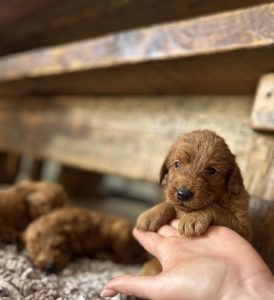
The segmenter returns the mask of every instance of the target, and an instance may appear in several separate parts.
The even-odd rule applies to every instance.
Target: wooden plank
[[[273,52],[274,30],[273,13],[274,3],[253,8],[192,20],[161,25],[143,29],[130,31],[62,46],[32,51],[19,55],[10,56],[0,60],[0,94],[9,95],[58,94],[70,93],[75,94],[125,94],[134,93],[138,94],[161,93],[252,93],[260,76],[274,68]]]
[[[255,248],[260,254],[263,258],[274,274],[274,238],[273,234],[274,222],[274,198],[272,202],[252,197],[250,204],[250,211],[253,231],[253,235],[252,244]]]
[[[248,190],[250,194],[261,199],[270,200],[274,200],[274,134],[253,133],[252,137],[251,146],[248,153],[247,158],[247,168],[245,174],[245,179]]]
[[[55,47],[36,50],[22,54],[9,56],[0,61],[0,81],[13,80],[28,77],[35,77],[74,72],[92,69],[112,67],[128,64],[133,64],[155,60],[163,60],[187,57],[247,48],[265,47],[274,46],[274,3],[217,15],[204,17],[193,20],[170,23],[137,30],[132,30],[85,41]],[[238,25],[233,27],[233,23]]]
[[[44,164],[44,160],[33,158],[32,157],[31,167],[29,171],[31,171],[30,172],[29,176],[31,180],[37,181],[41,180],[41,176]]]
[[[10,0],[10,1],[0,1],[0,55],[6,54],[19,51],[62,43],[88,38],[137,27],[183,19],[215,12],[228,10],[250,6],[263,3],[272,2],[265,0],[251,0],[247,1],[233,0],[228,1],[210,0],[196,1],[198,0],[171,0],[167,1],[151,0],[108,0],[92,1],[92,3],[88,0],[68,0],[64,1],[50,0]]]
[[[71,196],[77,197],[77,199],[82,198],[94,198],[98,199],[102,198],[103,194],[100,189],[102,181],[102,174],[97,173],[79,169],[75,167],[71,167],[63,165],[60,172],[57,181],[63,186],[67,193]]]
[[[254,106],[252,112],[252,126],[254,129],[266,131],[274,131],[274,73],[270,73],[263,76],[260,81],[255,100]]]
[[[252,101],[252,97],[168,97],[139,97],[116,98],[66,97],[52,98],[48,97],[20,98],[16,99],[4,98],[0,101],[0,149],[7,150],[14,149],[18,151],[27,152],[36,157],[52,159],[68,165],[75,166],[88,170],[117,174],[128,177],[153,181],[158,181],[159,169],[169,148],[179,134],[199,128],[210,128],[225,137],[232,150],[237,154],[240,165],[244,170],[246,153],[250,146],[251,130],[249,124],[249,118]]]
[[[1,167],[0,178],[0,183],[3,184],[12,184],[15,180],[19,172],[20,163],[21,157],[22,156],[16,153],[2,153],[1,151],[0,156],[0,163]]]
[[[273,56],[273,48],[267,48],[265,49],[245,50],[206,56],[194,57],[189,58],[163,61],[155,61],[153,62],[107,69],[103,69],[81,72],[76,72],[55,76],[32,78],[0,83],[0,95],[9,96],[13,96],[22,95],[26,96],[41,95],[98,95],[124,95],[135,94],[139,95],[172,94],[245,94],[254,94],[259,80],[262,75],[274,68],[274,60],[269,58]]]

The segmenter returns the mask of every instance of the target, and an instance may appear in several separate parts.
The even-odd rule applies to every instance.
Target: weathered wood
[[[250,211],[252,223],[253,233],[253,238],[252,243],[253,245],[263,258],[274,274],[274,237],[273,233],[274,223],[274,202],[265,201],[261,199],[251,198],[250,207]]]
[[[273,4],[252,8],[186,21],[166,24],[138,30],[129,31],[96,39],[89,40],[62,46],[32,51],[20,55],[10,56],[0,60],[0,95],[63,94],[91,94],[168,93],[252,93],[256,86],[258,78],[263,74],[274,68],[273,52],[274,40]]]
[[[36,181],[41,180],[42,171],[44,163],[44,161],[40,159],[34,158],[33,157],[30,170],[30,174],[29,175],[31,180],[32,180]]]
[[[101,198],[103,194],[100,188],[101,183],[102,179],[102,174],[97,173],[79,169],[74,167],[62,166],[61,172],[58,177],[58,181],[65,189],[69,195],[77,197],[78,199],[81,197],[86,197],[90,198],[92,197]]]
[[[76,95],[89,95],[87,94],[103,95],[154,94],[250,94],[254,94],[260,77],[271,69],[274,69],[274,60],[269,58],[273,56],[273,48],[261,50],[252,50],[197,57],[192,57],[181,60],[160,61],[108,69],[101,69],[83,72],[70,73],[56,76],[43,77],[0,83],[0,95],[10,96],[25,95]]]
[[[133,64],[155,60],[163,60],[175,58],[200,55],[247,48],[274,46],[274,3],[217,15],[204,17],[193,20],[169,23],[148,28],[123,32],[99,38],[56,47],[41,49],[22,54],[6,57],[0,61],[0,81],[13,80],[28,77],[45,76],[80,71],[91,69],[113,67],[126,64]],[[233,23],[238,25],[233,27]]]
[[[68,97],[58,98],[40,97],[42,98],[12,99],[3,98],[0,102],[0,149],[7,150],[15,149],[18,151],[27,152],[37,157],[50,159],[88,170],[117,174],[129,177],[154,181],[158,181],[158,171],[169,148],[177,136],[187,131],[199,128],[211,128],[226,138],[233,151],[237,154],[240,165],[244,169],[246,153],[250,146],[251,130],[249,124],[249,119],[252,102],[251,97],[178,97],[144,98],[140,97],[114,98]]]
[[[254,129],[262,130],[267,131],[274,131],[274,72],[269,74],[265,75],[261,78],[257,92],[254,105],[252,112],[252,125]]]
[[[64,1],[50,0],[10,0],[10,1],[0,1],[0,55],[39,47],[78,40],[137,27],[187,18],[199,15],[222,11],[264,3],[272,1],[262,0],[251,0],[247,1],[233,0],[228,1],[210,0],[197,1],[195,0],[171,0],[167,1],[153,0],[133,0],[129,1],[121,0],[106,0],[92,1],[92,3],[88,0],[68,0]]]
[[[246,180],[248,189],[251,194],[262,199],[270,200],[274,200],[274,134],[258,134],[254,133],[250,150],[248,156],[246,175]]]
[[[247,158],[247,168],[245,174],[245,179],[249,193],[261,199],[274,200],[274,134],[253,133],[252,138],[251,146],[248,153]]]
[[[15,180],[18,174],[20,164],[21,156],[21,155],[14,153],[0,153],[0,163],[1,167],[0,178],[0,183],[3,184],[12,184]]]

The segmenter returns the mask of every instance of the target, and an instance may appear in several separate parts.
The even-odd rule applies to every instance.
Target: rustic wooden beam
[[[151,0],[133,0],[129,1],[119,0],[108,0],[92,1],[92,3],[88,0],[68,0],[64,1],[50,0],[10,0],[10,1],[0,1],[0,55],[16,52],[24,50],[68,42],[92,37],[137,27],[189,18],[200,15],[204,15],[215,12],[229,10],[270,2],[269,0],[251,0],[247,1],[233,0],[228,1],[210,0],[199,1],[193,0],[171,0],[167,1]]]
[[[252,93],[260,76],[274,67],[273,53],[274,39],[274,27],[273,16],[274,4],[270,4],[186,21],[170,23],[137,30],[128,31],[99,38],[61,46],[31,51],[24,54],[9,56],[0,60],[0,94],[8,95],[59,94],[69,93],[74,94],[92,94],[167,93]]]
[[[270,131],[274,132],[274,73],[270,73],[263,76],[260,81],[257,92],[252,112],[252,125],[254,129],[265,131]]]
[[[142,29],[128,31],[102,37],[61,46],[36,50],[25,53],[4,58],[0,60],[0,81],[19,79],[27,77],[35,77],[80,71],[91,69],[113,67],[126,64],[133,64],[155,60],[162,60],[180,58],[241,49],[249,49],[259,47],[268,47],[274,45],[274,3],[236,11],[198,18],[193,20],[169,23]]]
[[[255,248],[260,254],[263,258],[274,274],[274,238],[273,234],[274,222],[274,201],[266,201],[253,197],[252,196],[250,204],[250,212],[252,224],[253,231],[252,244]]]
[[[181,59],[162,61],[157,61],[129,66],[121,66],[116,68],[103,69],[81,72],[76,72],[53,76],[23,79],[19,80],[0,83],[0,95],[6,96],[53,95],[51,96],[62,95],[125,95],[134,94],[138,95],[153,94],[231,94],[254,94],[260,77],[271,69],[274,69],[274,60],[270,59],[273,55],[273,48],[245,50],[206,56],[192,57]]]
[[[250,145],[251,131],[249,124],[249,118],[252,101],[250,97],[181,97],[141,97],[113,98],[69,97],[52,98],[48,97],[20,98],[15,99],[3,98],[0,102],[0,149],[7,150],[13,149],[22,152],[26,152],[36,157],[51,159],[72,166],[76,166],[83,169],[116,174],[128,177],[153,181],[158,181],[158,175],[160,167],[169,148],[179,134],[198,128],[211,128],[226,138],[233,151],[237,154],[240,165],[244,169],[246,164],[245,157]]]
[[[249,151],[247,155],[247,168],[245,172],[245,179],[247,186],[249,192],[254,196],[263,199],[270,200],[274,200],[274,134],[268,133],[253,133],[252,137],[251,144]]]

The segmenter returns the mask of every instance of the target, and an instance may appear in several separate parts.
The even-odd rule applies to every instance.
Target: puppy
[[[23,237],[28,256],[36,267],[49,272],[62,270],[72,259],[79,257],[94,257],[102,259],[110,259],[116,262],[123,263],[140,263],[146,261],[146,253],[133,237],[132,232],[133,226],[127,221],[119,217],[109,216],[104,216],[97,212],[83,208],[64,207],[57,209],[50,213],[39,218],[31,223],[26,230]]]
[[[61,186],[57,184],[44,182],[38,182],[24,181],[17,184],[11,188],[6,190],[0,191],[0,242],[5,243],[17,242],[20,238],[21,233],[31,221],[55,208],[67,204],[67,197],[65,192]]]
[[[160,173],[160,181],[164,188],[165,201],[159,204],[139,216],[137,223],[137,228],[144,231],[157,231],[162,225],[167,224],[174,218],[180,218],[178,230],[181,234],[187,236],[198,236],[204,233],[211,224],[229,227],[237,232],[243,237],[249,241],[251,237],[251,226],[248,212],[249,196],[245,189],[240,170],[233,155],[222,137],[209,130],[198,130],[186,134],[178,138],[174,145],[171,148],[162,166]],[[141,273],[146,274],[151,274],[160,272],[160,266],[156,259],[146,265]]]

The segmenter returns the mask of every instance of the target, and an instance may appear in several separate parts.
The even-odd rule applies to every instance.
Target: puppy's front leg
[[[212,224],[217,225],[224,226],[229,228],[235,231],[248,241],[252,240],[251,239],[252,232],[251,231],[251,225],[249,215],[247,210],[241,209],[234,209],[234,211],[233,212],[226,210],[221,207],[214,205],[212,209],[212,213],[213,219]]]
[[[183,212],[180,213],[180,220],[178,229],[181,234],[187,236],[198,236],[204,233],[211,224],[214,225],[224,226],[229,228],[237,232],[246,239],[250,241],[251,232],[250,228],[251,228],[249,219],[247,214],[240,214],[241,218],[240,218],[228,211],[216,205],[212,205],[212,206],[202,210],[199,210],[187,213]]]
[[[176,212],[173,206],[169,203],[164,202],[157,205],[145,212],[140,215],[137,221],[137,226],[136,224],[137,229],[139,229],[145,231],[156,231],[163,225],[167,224],[173,219],[176,217]]]

